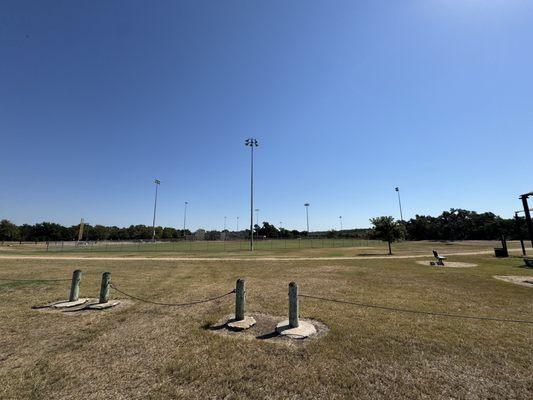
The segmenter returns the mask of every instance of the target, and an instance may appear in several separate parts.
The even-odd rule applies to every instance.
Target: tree
[[[405,237],[405,227],[400,223],[390,216],[382,216],[380,217],[373,218],[369,221],[373,224],[372,235],[373,237],[380,240],[387,241],[389,250],[389,255],[392,255],[391,243],[399,240]]]
[[[5,219],[0,221],[0,240],[3,241],[11,241],[18,240],[19,238],[19,228],[8,220]]]

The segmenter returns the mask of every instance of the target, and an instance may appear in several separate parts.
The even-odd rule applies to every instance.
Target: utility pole
[[[156,179],[154,179],[155,187],[155,198],[154,205],[153,222],[153,226],[152,241],[155,241],[155,229],[156,215],[157,201],[158,191],[158,187],[160,184],[161,183],[160,180]]]
[[[250,251],[253,251],[254,248],[253,243],[253,198],[254,174],[253,176],[254,158],[254,147],[258,147],[258,141],[254,138],[249,138],[245,140],[245,146],[251,147],[251,155],[250,186]]]
[[[310,205],[310,203],[305,203],[304,205],[306,208],[306,215],[307,229],[307,233],[309,237],[309,218],[308,209]]]
[[[183,229],[183,234],[185,238],[186,221],[187,213],[187,207],[188,203],[186,200],[184,203],[184,212]]]
[[[396,187],[395,190],[397,192],[398,196],[399,207],[401,219],[402,222],[403,220],[402,206],[401,203],[400,191],[399,187]]]

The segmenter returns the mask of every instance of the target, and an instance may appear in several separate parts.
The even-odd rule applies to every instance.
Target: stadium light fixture
[[[253,193],[254,177],[253,173],[254,161],[254,147],[258,147],[258,141],[254,138],[249,138],[245,140],[245,146],[250,147],[251,151],[251,162],[250,167],[251,165],[250,174],[250,251],[253,251],[254,248],[253,243]]]

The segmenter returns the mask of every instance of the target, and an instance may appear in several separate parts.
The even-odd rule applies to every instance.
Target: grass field
[[[210,241],[190,242],[191,248],[188,242],[166,243],[144,243],[134,244],[129,242],[108,244],[103,243],[92,246],[80,246],[55,244],[47,251],[45,243],[8,244],[0,245],[0,255],[78,256],[89,257],[133,257],[137,256],[148,257],[163,257],[167,256],[188,257],[247,257],[251,258],[264,257],[326,257],[385,256],[389,253],[386,242],[374,240],[330,239],[316,239],[314,240],[261,241],[255,243],[255,251],[251,254],[248,242],[216,241]],[[444,254],[470,252],[491,252],[494,247],[501,247],[501,243],[497,241],[456,241],[452,242],[430,241],[423,241],[415,242],[405,241],[393,244],[393,251],[395,255],[431,254],[433,248]],[[518,251],[520,247],[518,241],[508,241],[509,249]]]
[[[531,399],[533,395],[533,325],[408,314],[302,298],[300,302],[300,317],[316,319],[329,327],[329,332],[319,339],[290,343],[215,334],[208,327],[233,312],[233,297],[185,308],[162,307],[131,300],[114,309],[101,312],[58,313],[31,309],[31,306],[67,297],[70,282],[47,282],[43,280],[68,278],[76,267],[84,271],[80,295],[97,297],[102,272],[111,271],[113,282],[125,291],[157,301],[176,302],[206,298],[232,290],[237,278],[247,279],[247,314],[266,314],[283,320],[287,314],[287,283],[297,280],[303,293],[370,304],[480,316],[533,320],[533,289],[496,280],[493,275],[533,276],[517,256],[499,260],[489,254],[450,256],[450,260],[478,264],[472,268],[429,268],[415,263],[426,258],[364,258],[385,253],[386,244],[368,248],[263,250],[252,258],[236,260],[224,252],[228,260],[157,260],[168,253],[145,253],[154,259],[135,259],[136,252],[121,254],[121,259],[98,260],[95,254],[79,253],[88,259],[51,259],[0,259],[0,399],[375,399],[451,398],[474,399]],[[426,254],[434,246],[448,254],[490,250],[496,243],[468,242],[450,244],[404,242],[393,248],[401,256]],[[37,253],[0,249],[0,255],[33,255]],[[297,260],[296,257],[332,257],[327,260]],[[119,293],[112,291],[112,298],[124,299]],[[28,280],[20,282],[1,280],[9,278]],[[360,259],[333,258],[352,255]],[[261,260],[271,255],[281,259]],[[115,252],[97,255],[118,256]]]
[[[82,245],[76,245],[76,242],[57,242],[23,243],[13,242],[0,247],[0,249],[26,252],[51,253],[64,253],[73,252],[77,253],[154,252],[180,252],[193,253],[200,252],[204,253],[223,252],[245,252],[249,250],[249,241],[244,240],[210,241],[200,240],[196,241],[150,242],[113,242],[109,241],[99,242],[89,242]],[[260,251],[285,251],[326,248],[365,247],[377,245],[380,241],[356,239],[329,239],[280,239],[258,240],[254,241],[254,249]]]

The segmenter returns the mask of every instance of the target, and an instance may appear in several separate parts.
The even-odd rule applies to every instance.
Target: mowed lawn
[[[382,399],[444,398],[487,399],[531,399],[533,395],[533,325],[408,314],[302,298],[300,302],[301,317],[319,320],[331,329],[326,336],[303,343],[289,344],[260,339],[218,335],[205,328],[233,312],[233,295],[216,302],[184,308],[164,307],[133,301],[118,308],[102,312],[56,313],[32,310],[31,306],[67,297],[70,282],[44,282],[38,280],[69,278],[74,269],[82,269],[81,296],[97,297],[102,272],[110,270],[114,284],[127,292],[161,302],[176,302],[206,298],[231,291],[237,278],[246,278],[248,314],[263,313],[284,318],[287,314],[287,285],[291,280],[299,283],[301,293],[379,305],[480,316],[533,320],[533,289],[495,280],[492,275],[533,276],[533,271],[523,268],[520,258],[496,259],[489,255],[451,257],[452,261],[476,263],[478,267],[461,269],[425,267],[416,263],[416,259],[378,259],[319,261],[244,261],[78,260],[22,260],[0,259],[0,278],[34,279],[29,282],[0,281],[0,399],[333,399],[337,398]],[[124,298],[119,293],[111,291],[112,298]]]

